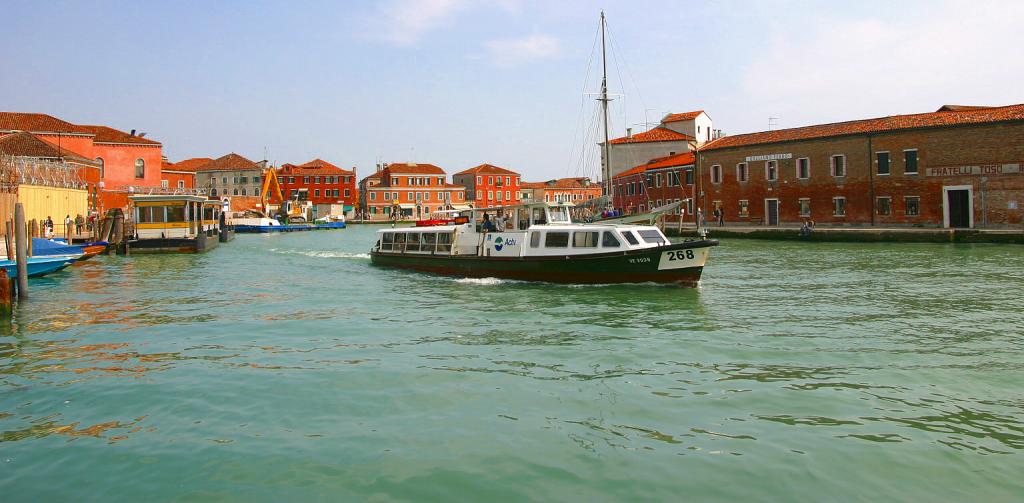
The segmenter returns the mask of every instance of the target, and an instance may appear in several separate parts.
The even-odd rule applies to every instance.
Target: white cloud
[[[753,62],[746,70],[741,87],[744,100],[753,105],[752,113],[782,114],[782,127],[790,127],[821,120],[823,113],[831,115],[830,120],[842,120],[900,113],[930,111],[945,103],[984,104],[998,105],[1024,102],[1021,83],[1024,78],[1024,59],[1020,55],[1020,19],[1024,19],[1024,2],[1000,3],[977,2],[971,3],[947,2],[925,11],[918,8],[912,17],[898,16],[888,11],[883,17],[853,20],[821,15],[797,27],[789,26],[770,31],[763,49],[750,52]]]
[[[406,46],[413,45],[425,34],[450,22],[456,13],[468,5],[467,0],[397,0],[381,5],[376,12],[375,19],[369,24],[374,27],[375,36],[399,46]]]
[[[492,40],[484,43],[491,61],[494,65],[506,67],[515,66],[535,61],[554,58],[560,54],[561,50],[559,40],[551,36],[540,34],[536,34],[528,36],[515,38]]]

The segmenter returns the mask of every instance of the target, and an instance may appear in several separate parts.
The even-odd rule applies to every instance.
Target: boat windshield
[[[570,219],[569,214],[567,208],[563,207],[550,207],[549,210],[550,219],[550,223],[570,223]]]

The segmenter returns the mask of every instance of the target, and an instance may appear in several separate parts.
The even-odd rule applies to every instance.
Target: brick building
[[[206,158],[192,158],[173,163],[165,160],[162,165],[161,172],[161,185],[166,188],[192,189],[196,187],[195,181],[197,168],[210,162],[214,159]]]
[[[489,164],[483,164],[460,172],[453,175],[453,183],[465,187],[467,200],[476,208],[483,208],[516,203],[520,198],[520,174],[513,171]]]
[[[78,156],[95,161],[99,166],[99,170],[87,179],[91,206],[99,210],[124,206],[127,202],[128,189],[138,187],[159,187],[161,178],[162,143],[144,137],[133,130],[129,133],[105,126],[73,124],[46,114],[13,112],[0,112],[0,134],[27,132],[53,145],[60,151],[70,152]]]
[[[593,199],[601,196],[602,190],[601,186],[584,177],[575,177],[555,179],[543,182],[521,182],[520,199],[527,202],[565,202],[578,203]]]
[[[315,159],[306,163],[298,165],[288,164],[283,164],[278,171],[278,179],[285,197],[293,200],[302,192],[306,193],[305,198],[316,204],[335,204],[344,205],[345,211],[352,211],[358,202],[358,193],[356,189],[356,175],[355,170],[346,170],[320,159]]]
[[[695,156],[691,151],[678,154],[656,158],[613,177],[613,204],[616,209],[626,214],[644,213],[654,208],[673,202],[681,202],[686,214],[692,213],[695,187]]]
[[[437,210],[468,208],[466,198],[465,187],[447,182],[445,171],[439,167],[431,164],[403,163],[381,165],[381,170],[361,181],[360,186],[365,195],[365,218],[372,220],[389,220],[394,212],[399,212],[400,219],[422,218]]]
[[[230,153],[221,157],[196,167],[195,182],[197,188],[203,189],[212,197],[235,196],[260,196],[263,173],[267,166],[267,161],[253,161],[235,153]]]
[[[715,207],[723,207],[728,224],[797,224],[805,220],[828,225],[955,227],[1005,227],[1021,225],[1024,214],[1024,104],[998,107],[943,106],[937,112],[894,116],[722,137],[699,150],[699,182],[707,195],[701,202],[709,216]]]
[[[687,152],[708,142],[715,138],[717,134],[713,128],[713,122],[703,110],[666,115],[656,127],[644,132],[632,134],[631,128],[627,129],[626,136],[609,140],[609,154],[612,177],[618,174],[631,169],[652,159],[674,155]],[[601,156],[604,163],[604,149],[601,148]]]

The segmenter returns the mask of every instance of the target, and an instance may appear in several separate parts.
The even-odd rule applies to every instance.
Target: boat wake
[[[452,280],[455,282],[460,284],[481,285],[490,286],[511,283],[515,281],[491,277],[479,278],[470,278],[459,278]]]
[[[316,258],[338,258],[361,259],[370,259],[370,253],[357,253],[337,251],[315,250],[287,250],[271,249],[270,251],[278,254],[301,255]]]

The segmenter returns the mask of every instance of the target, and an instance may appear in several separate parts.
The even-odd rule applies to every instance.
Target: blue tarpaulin
[[[76,255],[84,253],[83,247],[73,246],[41,238],[32,238],[32,256],[39,256],[68,255]]]

